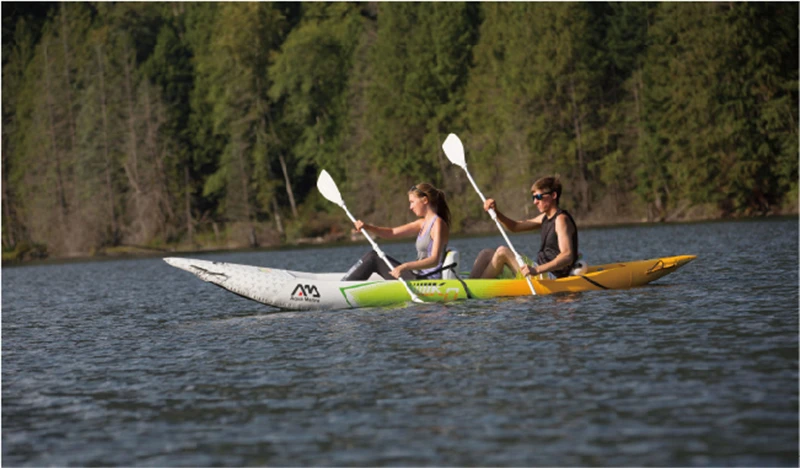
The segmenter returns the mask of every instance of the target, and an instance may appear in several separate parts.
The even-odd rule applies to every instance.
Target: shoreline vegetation
[[[582,227],[625,223],[689,221],[798,213],[799,118],[798,2],[7,2],[3,4],[2,79],[2,263],[212,250],[271,248],[347,240],[351,227],[339,209],[320,194],[315,184],[322,169],[329,173],[356,217],[386,226],[410,221],[406,192],[410,186],[427,181],[443,191],[453,212],[452,235],[491,234],[494,228],[462,170],[447,159],[441,146],[450,132],[459,135],[475,182],[510,218],[527,219],[536,215],[528,189],[539,177],[558,176],[564,188],[560,203]]]
[[[204,245],[183,243],[168,244],[163,246],[125,245],[104,248],[91,252],[76,253],[71,255],[49,255],[44,246],[23,246],[13,251],[2,251],[2,267],[10,267],[28,265],[100,261],[106,260],[178,256],[182,256],[200,253],[204,254],[215,253],[284,250],[319,247],[334,247],[367,243],[363,236],[354,232],[346,233],[334,224],[325,234],[309,237],[301,237],[289,242],[252,246],[239,242],[210,242]],[[756,216],[712,217],[697,216],[658,222],[629,219],[611,223],[599,221],[578,222],[579,229],[595,229],[632,226],[705,222],[721,222],[737,220],[746,220],[755,222],[760,219],[798,219],[798,210]],[[453,239],[477,237],[488,237],[498,233],[496,226],[488,220],[481,223],[469,232],[461,232],[454,235]],[[406,239],[378,239],[379,243],[387,244],[408,242]],[[516,234],[509,233],[512,237]]]

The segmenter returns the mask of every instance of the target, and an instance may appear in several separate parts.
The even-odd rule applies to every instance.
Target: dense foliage
[[[534,179],[557,172],[566,186],[563,204],[580,220],[679,219],[693,212],[713,216],[749,215],[798,209],[798,3],[158,3],[101,2],[3,6],[2,131],[2,247],[43,245],[53,254],[76,254],[119,245],[269,245],[340,231],[347,223],[338,208],[323,200],[314,188],[317,174],[324,167],[334,176],[352,212],[383,225],[409,220],[405,192],[411,184],[426,180],[446,189],[457,231],[468,231],[485,216],[462,171],[450,165],[439,146],[449,132],[457,133],[465,143],[470,169],[482,188],[513,215],[531,213],[526,193]]]

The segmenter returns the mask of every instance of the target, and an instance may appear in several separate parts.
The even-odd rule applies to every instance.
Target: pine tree
[[[470,94],[477,104],[471,118],[478,151],[478,160],[492,164],[496,154],[502,154],[497,174],[500,186],[511,187],[501,198],[517,202],[520,192],[526,193],[537,174],[560,173],[570,188],[565,193],[583,212],[590,209],[592,200],[589,184],[593,164],[602,154],[601,124],[598,112],[602,98],[600,86],[600,55],[595,46],[597,30],[593,29],[591,11],[583,4],[493,4],[486,7],[480,42],[477,48],[474,81]],[[492,123],[487,126],[479,124],[485,119]]]
[[[253,225],[263,213],[270,213],[279,232],[283,233],[283,223],[276,198],[276,188],[279,182],[273,175],[268,116],[270,112],[268,58],[270,51],[277,49],[283,39],[285,18],[277,8],[269,4],[221,4],[213,27],[207,55],[198,56],[198,69],[207,91],[206,100],[211,106],[214,134],[226,136],[227,143],[221,159],[219,169],[206,182],[204,195],[218,196],[222,194],[225,201],[222,206],[230,220],[244,223],[252,246],[258,243]]]
[[[302,175],[308,165],[324,168],[337,175],[343,172],[341,154],[342,140],[347,137],[343,133],[347,127],[347,94],[354,53],[363,32],[361,12],[359,5],[347,3],[309,3],[303,5],[303,19],[288,35],[269,70],[273,83],[270,90],[270,96],[275,103],[281,103],[279,116],[270,117],[270,134],[282,153],[293,154],[297,157],[294,175]],[[277,129],[277,117],[287,125]]]
[[[374,70],[369,91],[370,130],[374,137],[371,148],[379,163],[389,168],[392,174],[401,175],[407,180],[429,180],[436,184],[440,184],[442,171],[448,165],[440,149],[441,143],[452,128],[450,123],[456,121],[463,97],[474,35],[471,31],[474,20],[474,13],[471,6],[457,3],[435,4],[387,4],[380,4],[378,16],[378,36],[373,50]]]

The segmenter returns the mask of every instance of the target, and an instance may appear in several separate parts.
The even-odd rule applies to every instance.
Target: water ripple
[[[72,465],[200,466],[215,465],[443,466],[628,465],[730,465],[795,466],[798,454],[798,290],[797,219],[583,230],[581,241],[594,263],[685,253],[701,254],[699,260],[650,286],[630,290],[357,310],[281,313],[230,294],[173,269],[157,259],[24,267],[3,270],[2,388],[3,462],[15,466]],[[208,258],[297,269],[346,268],[364,246],[329,249],[228,254]],[[464,259],[472,259],[482,247],[503,241],[499,238],[454,240]],[[405,257],[407,245],[387,244],[388,254]]]

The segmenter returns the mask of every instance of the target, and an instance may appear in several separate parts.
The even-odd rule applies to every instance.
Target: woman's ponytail
[[[445,193],[432,185],[427,183],[423,183],[413,186],[409,193],[414,192],[418,196],[425,196],[439,217],[442,218],[449,228],[451,221],[451,213],[447,203]]]

